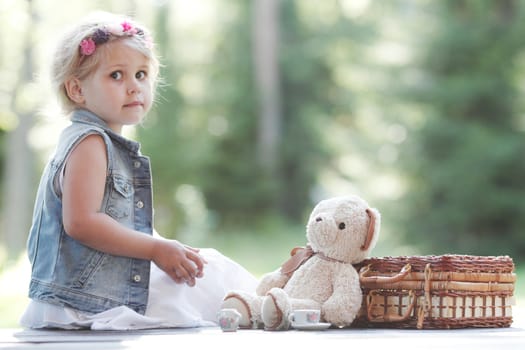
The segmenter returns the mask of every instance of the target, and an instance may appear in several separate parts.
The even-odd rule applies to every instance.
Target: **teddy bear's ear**
[[[376,209],[367,208],[366,211],[369,217],[370,221],[367,234],[366,239],[364,243],[361,247],[361,251],[365,251],[370,247],[370,243],[371,244],[375,234],[377,234],[376,229],[376,222],[377,222],[379,218],[379,214]]]

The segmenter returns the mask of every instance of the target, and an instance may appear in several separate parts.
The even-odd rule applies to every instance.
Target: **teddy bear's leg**
[[[316,309],[320,310],[321,306],[318,302],[308,299],[300,299],[290,298],[284,290],[280,288],[272,288],[267,294],[262,303],[261,317],[266,330],[284,330],[288,329],[290,325],[289,316],[292,311],[298,309]]]
[[[239,328],[258,328],[264,326],[261,317],[261,311],[262,297],[253,295],[242,291],[231,291],[225,296],[220,309],[231,308],[236,309],[242,315],[239,324]]]
[[[263,300],[261,310],[261,317],[266,330],[286,330],[289,326],[288,315],[292,305],[289,303],[287,294],[280,288],[272,288],[266,295]]]
[[[301,299],[289,298],[285,291],[279,288],[272,288],[267,294],[262,303],[261,316],[266,330],[287,330],[290,326],[289,315],[293,310],[302,309],[314,309],[321,310],[321,304],[311,299]]]
[[[322,313],[325,320],[339,327],[345,327],[350,326],[357,316],[361,308],[362,302],[363,301],[362,292],[357,277],[353,280],[346,280],[342,287],[333,289],[336,291],[322,306]],[[345,292],[336,292],[343,290]]]

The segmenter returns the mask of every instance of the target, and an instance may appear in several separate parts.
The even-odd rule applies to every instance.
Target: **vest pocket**
[[[116,174],[113,178],[114,189],[121,195],[126,198],[130,197],[133,193],[133,186],[131,182],[123,177]]]
[[[109,194],[108,203],[106,211],[107,214],[118,220],[130,216],[133,204],[133,197],[134,191],[133,186],[131,181],[122,176],[118,175],[114,175],[112,178],[111,185],[109,189]]]
[[[85,267],[77,281],[79,287],[83,288],[85,285],[89,280],[102,263],[105,256],[105,254],[101,252],[95,251],[94,250],[94,254],[88,259],[88,263]]]

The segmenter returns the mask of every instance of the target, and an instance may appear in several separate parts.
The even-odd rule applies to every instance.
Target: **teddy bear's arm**
[[[338,326],[349,326],[353,321],[357,315],[361,306],[362,300],[362,295],[357,272],[352,266],[346,266],[342,269],[336,275],[333,286],[333,293],[322,306],[322,310],[323,316],[326,321]]]
[[[266,274],[262,276],[256,289],[257,295],[262,296],[266,295],[269,290],[275,287],[280,288],[284,287],[289,279],[288,275],[281,273],[280,268],[272,272]]]

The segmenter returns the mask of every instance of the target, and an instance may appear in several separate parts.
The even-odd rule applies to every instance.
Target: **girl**
[[[121,136],[123,126],[140,124],[151,106],[159,68],[149,32],[131,19],[105,13],[92,17],[75,27],[62,39],[54,56],[52,69],[54,84],[64,111],[70,114],[71,125],[62,132],[55,153],[44,170],[37,193],[32,224],[28,241],[28,252],[32,268],[29,295],[31,301],[21,320],[22,326],[34,328],[65,328],[120,329],[165,327],[189,327],[213,325],[224,294],[231,289],[255,290],[256,279],[239,265],[212,249],[197,250],[176,241],[161,238],[153,229],[151,173],[149,159],[139,153],[139,144]]]

